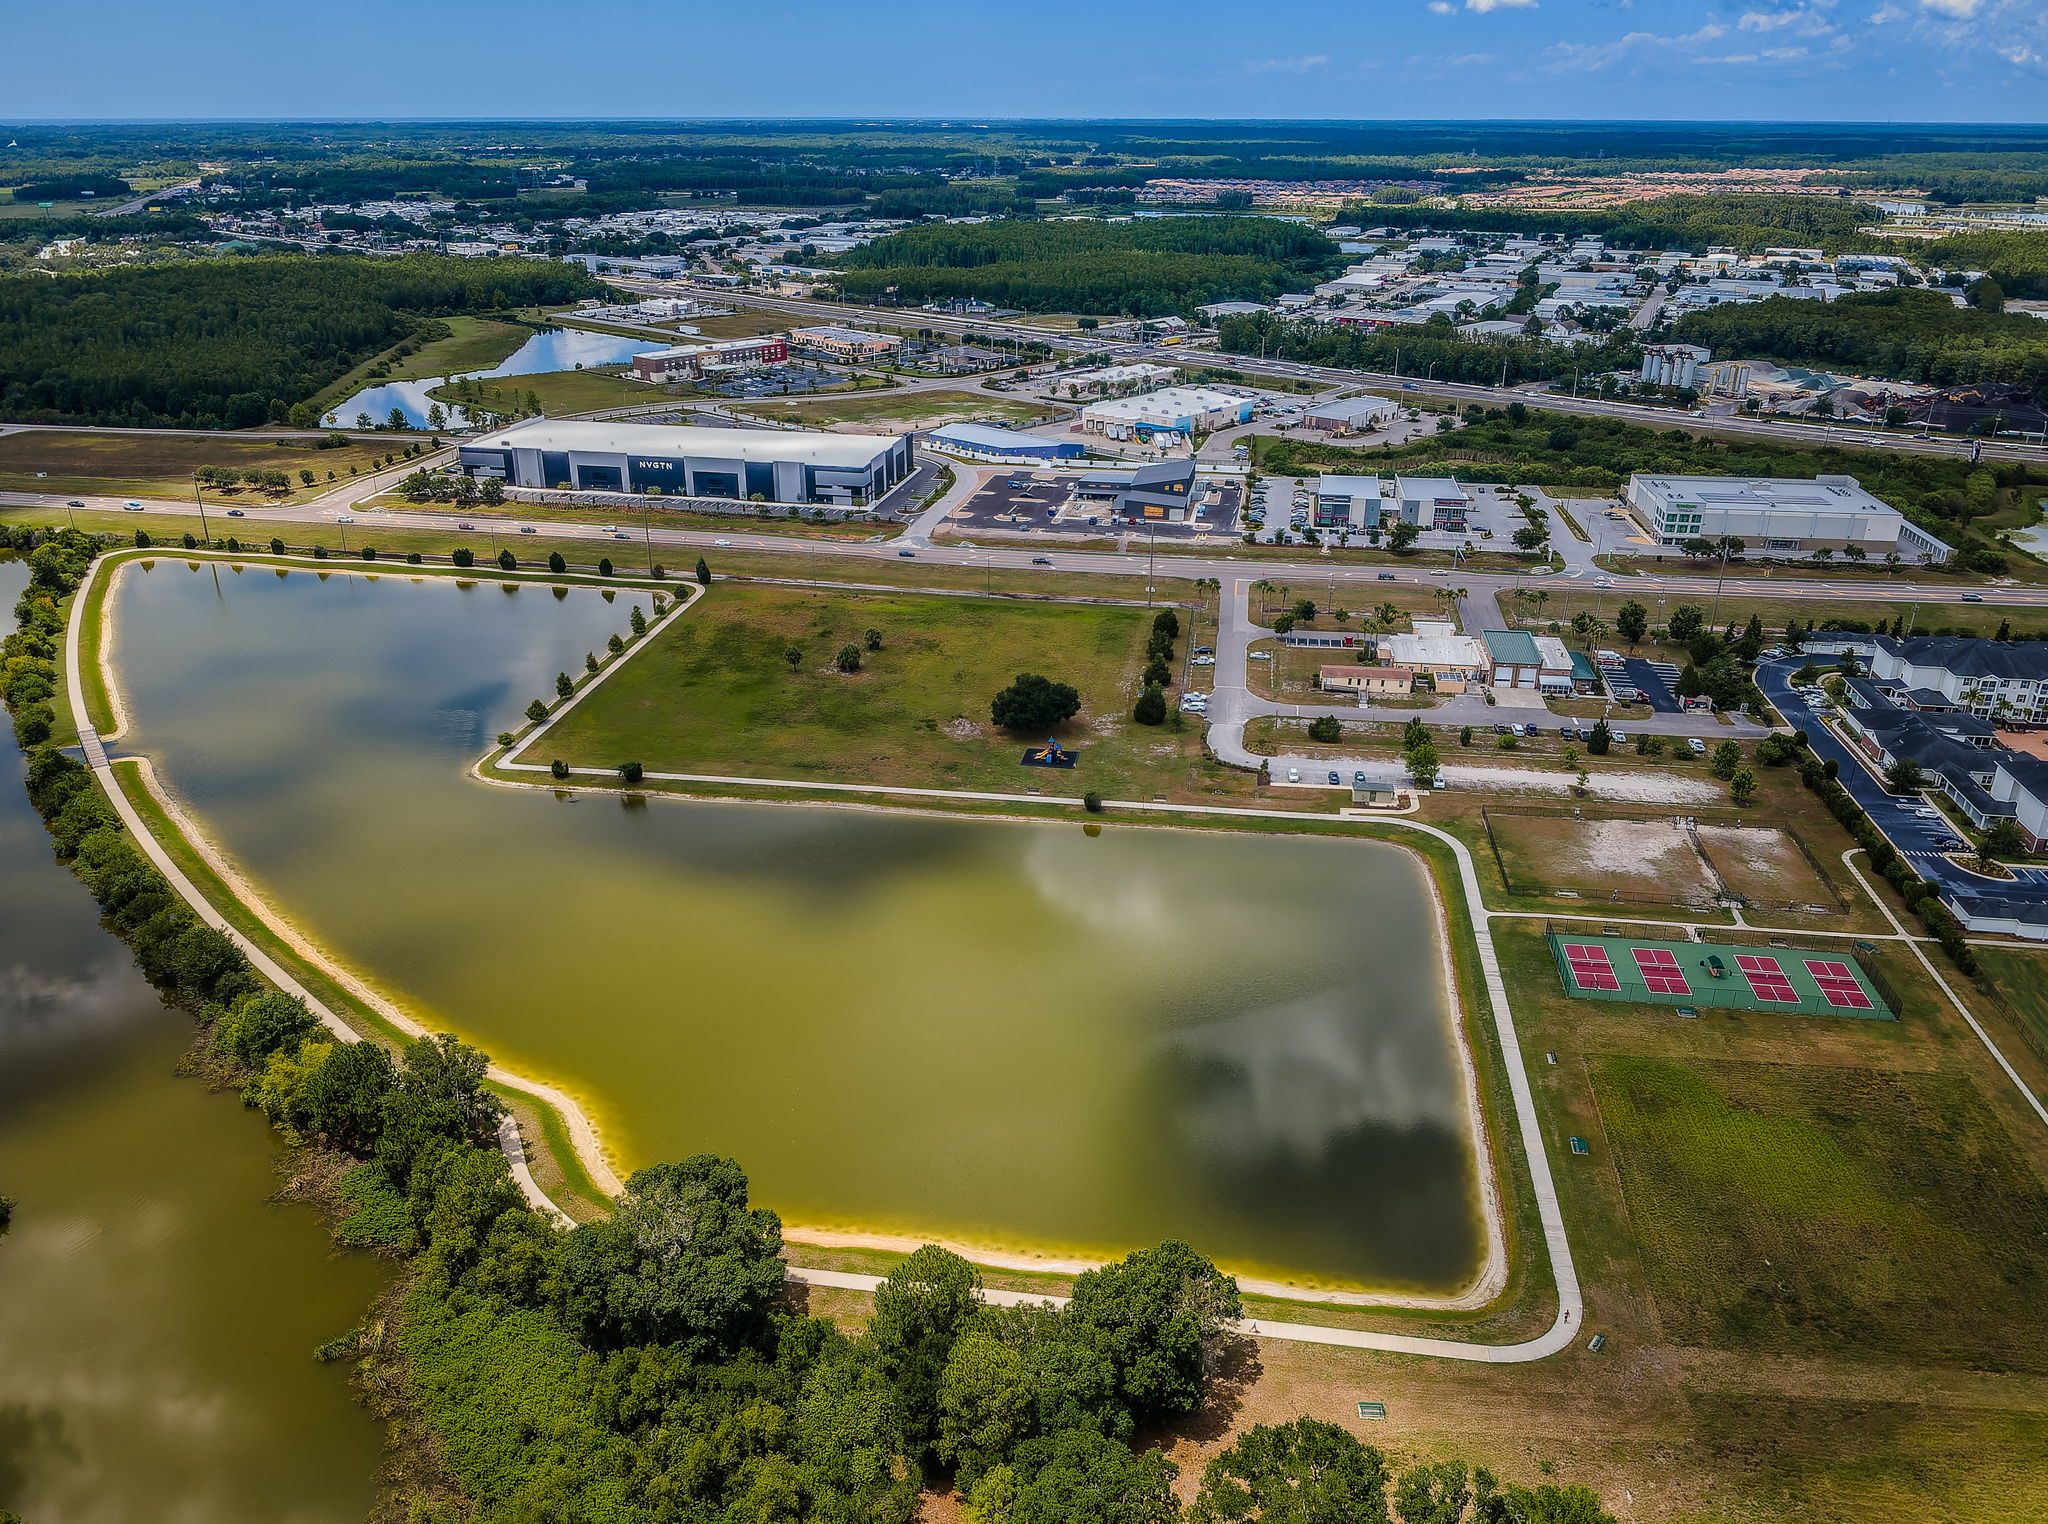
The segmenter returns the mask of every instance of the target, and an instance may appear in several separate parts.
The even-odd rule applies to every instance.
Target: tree
[[[867,1335],[879,1354],[882,1370],[894,1394],[907,1440],[918,1451],[932,1445],[940,1434],[941,1382],[961,1329],[980,1306],[981,1280],[973,1266],[956,1254],[935,1245],[925,1245],[906,1259],[876,1289]]]
[[[1409,750],[1430,740],[1431,736],[1428,726],[1418,717],[1411,717],[1403,727],[1402,745],[1404,750]]]
[[[510,571],[516,569],[518,561],[510,549],[500,550],[497,558],[498,564],[502,570]]]
[[[383,1097],[392,1087],[394,1072],[390,1058],[383,1048],[371,1041],[335,1045],[306,1077],[296,1097],[296,1120],[302,1132],[349,1151],[366,1152],[374,1144],[384,1121]]]
[[[260,1068],[274,1052],[296,1051],[305,1038],[320,1030],[320,1022],[300,999],[276,991],[244,997],[215,1020],[212,1033],[214,1044],[250,1068]]]
[[[535,699],[530,703],[525,712],[528,719],[537,723],[547,717],[547,709],[545,703],[539,699]]]
[[[860,669],[862,657],[860,647],[848,642],[840,648],[835,658],[835,665],[842,674],[852,674]]]
[[[695,578],[700,585],[708,588],[712,579],[711,571],[706,561],[701,556],[697,561],[694,573]]]
[[[1573,630],[1581,639],[1585,647],[1590,650],[1606,632],[1607,627],[1605,623],[1589,612],[1582,611],[1574,616],[1572,623]]]
[[[1310,722],[1307,732],[1310,740],[1321,743],[1333,743],[1341,740],[1341,723],[1335,716],[1318,716]]]
[[[1473,743],[1473,727],[1469,725],[1460,726],[1459,735],[1459,743],[1461,747],[1470,747]]]
[[[1190,1524],[1385,1524],[1390,1476],[1384,1455],[1334,1424],[1304,1417],[1283,1425],[1255,1425],[1209,1462],[1197,1497],[1186,1515]]]
[[[1982,311],[1995,314],[2003,312],[2007,295],[1998,282],[1988,275],[1971,283],[1966,289],[1966,298],[1972,306]]]
[[[1604,718],[1597,721],[1588,736],[1587,743],[1587,750],[1590,755],[1603,756],[1609,753],[1612,742],[1612,733]]]
[[[1419,525],[1403,520],[1394,524],[1389,530],[1387,536],[1389,549],[1396,554],[1407,554],[1411,551],[1421,532]]]
[[[629,611],[629,628],[636,637],[644,635],[648,626],[647,618],[640,606],[636,604]]]
[[[570,770],[568,764],[564,760],[557,758],[550,763],[550,775],[557,781],[568,779]]]
[[[1167,709],[1162,688],[1156,684],[1148,683],[1144,688],[1134,706],[1132,717],[1138,724],[1157,725],[1165,721]]]
[[[878,629],[870,628],[865,631],[864,638],[864,644],[867,651],[872,652],[880,651],[883,647],[884,640],[882,632]]]
[[[1993,821],[1984,834],[1979,855],[1986,860],[2025,857],[2028,852],[2027,836],[2021,827],[2012,818],[2000,818]]]
[[[998,693],[991,701],[991,722],[1004,729],[1029,731],[1048,728],[1072,718],[1081,706],[1081,697],[1074,688],[1033,673],[1020,673],[1013,684]]]
[[[1757,775],[1751,767],[1743,766],[1735,769],[1729,779],[1733,801],[1739,806],[1748,804],[1753,798],[1759,786]]]
[[[1405,759],[1410,772],[1418,784],[1432,784],[1437,777],[1441,766],[1439,754],[1433,742],[1425,741],[1407,750]]]
[[[1670,639],[1680,644],[1688,644],[1700,634],[1705,625],[1705,610],[1698,606],[1689,604],[1681,604],[1673,610],[1667,627]]]
[[[625,784],[637,784],[643,780],[643,765],[637,761],[628,761],[617,765],[617,770]]]
[[[1134,1419],[1142,1424],[1163,1421],[1198,1408],[1227,1328],[1242,1315],[1236,1283],[1182,1242],[1168,1241],[1080,1275],[1074,1283],[1069,1315],[1093,1336],[1115,1366],[1119,1393]]]
[[[1170,608],[1159,609],[1155,615],[1152,627],[1154,631],[1163,633],[1169,641],[1178,639],[1181,632],[1179,619],[1176,611]]]
[[[559,697],[565,699],[571,696],[574,690],[574,682],[566,672],[559,672],[556,681],[556,690]]]
[[[551,552],[548,557],[548,565],[551,572],[558,575],[566,572],[566,560],[559,551]]]
[[[1083,798],[1083,808],[1090,813],[1103,813],[1103,800],[1098,792],[1091,790],[1084,793]]]
[[[600,576],[609,577],[613,575],[613,564],[608,557],[601,557],[598,564],[598,571]]]
[[[1091,1430],[1075,1429],[1037,1437],[1021,1444],[1009,1460],[986,1471],[968,1494],[968,1511],[976,1524],[1175,1524],[1181,1514],[1170,1487],[1179,1469],[1156,1450],[1141,1453]]]
[[[1793,683],[1802,686],[1809,686],[1819,681],[1821,675],[1821,670],[1815,663],[1808,661],[1794,674]]]
[[[1549,531],[1541,526],[1528,525],[1514,531],[1511,538],[1517,549],[1527,552],[1535,552],[1542,549],[1549,541]]]
[[[1926,786],[1927,780],[1924,770],[1916,760],[1909,756],[1899,756],[1886,770],[1884,775],[1888,788],[1894,793],[1910,793]]]
[[[458,568],[471,568],[474,564],[474,552],[467,548],[458,548],[451,553],[451,563]],[[273,553],[282,553],[281,549]]]
[[[607,648],[610,653],[615,656],[622,654],[626,648],[623,638],[615,632],[607,638]]]
[[[792,645],[785,648],[782,654],[782,658],[789,667],[793,674],[801,667],[804,660],[804,653],[799,647]]]
[[[1615,631],[1633,647],[1640,644],[1648,630],[1648,612],[1645,606],[1633,599],[1623,603],[1615,615]]]
[[[682,1161],[639,1170],[630,1177],[611,1217],[583,1224],[569,1234],[562,1250],[563,1314],[588,1345],[601,1349],[652,1343],[667,1344],[689,1359],[716,1358],[758,1338],[783,1288],[780,1222],[773,1212],[750,1206],[747,1176],[734,1160],[700,1153]]]
[[[1714,748],[1709,762],[1710,770],[1714,776],[1725,781],[1730,780],[1742,763],[1742,754],[1739,744],[1731,740],[1722,742]]]

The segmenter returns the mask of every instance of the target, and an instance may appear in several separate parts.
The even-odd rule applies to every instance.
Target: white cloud
[[[1923,9],[1958,20],[1972,19],[1981,11],[1983,0],[1919,0]]]
[[[1426,8],[1431,12],[1438,15],[1448,16],[1456,14],[1456,7],[1448,0],[1431,0]]]
[[[1242,66],[1247,72],[1260,73],[1308,73],[1322,68],[1329,63],[1329,55],[1318,54],[1284,58],[1246,61]]]
[[[1538,0],[1464,0],[1465,7],[1468,11],[1483,14],[1502,9],[1537,9]]]
[[[1753,31],[1768,31],[1791,25],[1801,19],[1801,14],[1796,11],[1775,12],[1748,12],[1742,15],[1738,23],[1739,29]]]

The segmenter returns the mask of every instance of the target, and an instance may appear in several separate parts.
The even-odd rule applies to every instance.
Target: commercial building
[[[1369,432],[1391,421],[1400,411],[1399,405],[1387,398],[1368,395],[1320,404],[1305,412],[1301,421],[1304,427],[1340,436]]]
[[[1662,546],[1679,546],[1692,539],[1740,538],[1749,550],[1804,556],[1822,548],[1838,553],[1852,546],[1868,557],[1896,553],[1908,562],[1945,562],[1952,548],[1907,522],[1898,511],[1861,488],[1854,476],[1824,475],[1808,480],[1635,474],[1631,477],[1625,496],[1630,509]]]
[[[1463,531],[1471,497],[1455,479],[1396,476],[1395,481],[1395,496],[1399,502],[1402,519],[1424,527]]]
[[[898,336],[838,325],[792,329],[787,336],[789,344],[802,351],[849,363],[871,362],[884,358],[900,347],[903,340]]]
[[[1169,388],[1139,396],[1111,399],[1089,404],[1080,415],[1085,430],[1117,440],[1138,439],[1149,440],[1162,433],[1186,436],[1252,420],[1256,399],[1210,388],[1188,386]]]
[[[910,438],[535,419],[461,443],[458,468],[467,474],[496,476],[518,487],[655,494],[851,508],[867,507],[913,471]]]
[[[1078,441],[1062,440],[996,426],[971,423],[951,423],[931,430],[928,436],[931,447],[970,458],[997,461],[1078,459],[1085,452]]]
[[[1397,666],[1367,666],[1353,665],[1324,665],[1319,668],[1318,686],[1324,691],[1357,693],[1362,699],[1410,696],[1414,688],[1416,673],[1409,668]]]
[[[1069,373],[1056,379],[1049,389],[1052,394],[1072,398],[1118,396],[1163,387],[1176,380],[1180,372],[1172,367],[1140,363],[1099,368]]]
[[[642,382],[664,384],[697,380],[715,374],[758,369],[784,363],[788,357],[785,341],[779,336],[678,346],[635,355],[631,361],[630,378]]]
[[[1712,358],[1711,350],[1698,346],[1683,344],[1644,345],[1640,379],[1646,384],[1676,388],[1691,388],[1695,386],[1699,367]]]
[[[1484,685],[1491,669],[1486,647],[1480,639],[1455,633],[1455,626],[1449,621],[1414,619],[1415,632],[1380,636],[1376,642],[1380,656],[1390,662],[1431,678],[1438,693],[1462,693],[1469,687]]]
[[[1189,519],[1194,498],[1195,463],[1191,458],[1161,462],[1126,471],[1098,471],[1077,479],[1072,492],[1075,500],[1104,503],[1113,515],[1127,519],[1177,522]]]
[[[1319,478],[1315,504],[1311,512],[1311,523],[1316,529],[1362,531],[1380,527],[1384,515],[1398,511],[1396,503],[1390,501],[1385,485],[1377,475],[1324,475]]]
[[[1488,679],[1492,687],[1526,689],[1555,693],[1575,692],[1573,656],[1559,639],[1548,636],[1536,636],[1524,631],[1488,630],[1480,633],[1490,665]]]

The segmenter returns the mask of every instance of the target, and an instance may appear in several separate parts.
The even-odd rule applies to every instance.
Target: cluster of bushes
[[[76,530],[55,531],[0,525],[0,547],[27,554],[31,580],[15,606],[16,629],[0,644],[0,697],[12,717],[15,736],[24,749],[32,750],[46,742],[54,731],[57,657],[63,638],[65,622],[60,602],[76,588],[100,547],[96,538]]]
[[[1901,896],[1959,970],[1974,977],[1979,972],[1979,962],[1960,922],[1940,901],[1935,887],[1920,877],[1875,826],[1845,788],[1837,781],[1835,764],[1810,757],[1799,766],[1800,780],[1812,789],[1868,856],[1870,863]]]
[[[432,472],[422,469],[404,478],[396,489],[412,502],[432,501],[466,506],[481,503],[492,507],[506,501],[502,479],[488,476],[479,479],[461,472]]]

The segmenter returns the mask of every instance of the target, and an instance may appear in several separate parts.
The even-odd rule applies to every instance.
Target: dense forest
[[[1893,240],[1893,251],[1941,268],[1986,271],[2008,297],[2048,298],[2048,231],[2036,232],[1978,232],[1951,234],[1931,243],[1905,240]]]
[[[409,336],[431,317],[570,301],[606,291],[575,265],[527,260],[472,260],[419,256],[390,260],[270,255],[117,269],[79,277],[0,276],[0,420],[233,429],[261,424],[285,406],[308,398],[362,361]]]
[[[873,300],[893,289],[905,303],[967,296],[1030,311],[1070,310],[1150,316],[1187,310],[1200,303],[1234,298],[1267,299],[1324,278],[1342,268],[1343,259],[1333,243],[1309,228],[1269,218],[1227,217],[1114,222],[1009,222],[916,226],[843,255],[834,284],[850,299]]]
[[[1605,417],[1565,415],[1514,402],[1503,409],[1467,409],[1465,427],[1384,449],[1364,450],[1260,436],[1255,459],[1260,470],[1286,476],[1319,466],[1417,472],[1424,468],[1474,482],[1516,482],[1607,491],[1619,490],[1633,473],[1801,478],[1843,473],[1958,550],[1961,569],[1991,572],[2004,569],[2003,555],[1972,523],[2010,504],[2015,489],[2048,484],[2048,469],[1894,451],[1867,451],[1698,435],[1682,429],[1658,430]]]
[[[1601,210],[1446,209],[1371,205],[1348,206],[1345,219],[1374,226],[1516,233],[1531,236],[1547,233],[1601,236],[1616,248],[1701,252],[1712,246],[1731,246],[1751,253],[1775,246],[1818,246],[1830,250],[1869,243],[1856,230],[1880,218],[1874,207],[1836,197],[1740,194],[1715,196],[1677,196]]]
[[[1449,320],[1373,328],[1282,318],[1271,313],[1225,317],[1219,325],[1218,348],[1221,352],[1298,360],[1314,364],[1444,380],[1494,384],[1543,379],[1557,380],[1635,365],[1634,336],[1619,329],[1598,347],[1569,346],[1536,339],[1507,338],[1477,339],[1463,337]]]
[[[1897,289],[1878,293],[1845,296],[1829,302],[1777,296],[1760,302],[1726,305],[1688,314],[1672,326],[1673,339],[1712,348],[1717,358],[1752,358],[1940,385],[1997,380],[2039,386],[2048,383],[2048,324],[2030,316],[1957,307],[1944,292]]]

